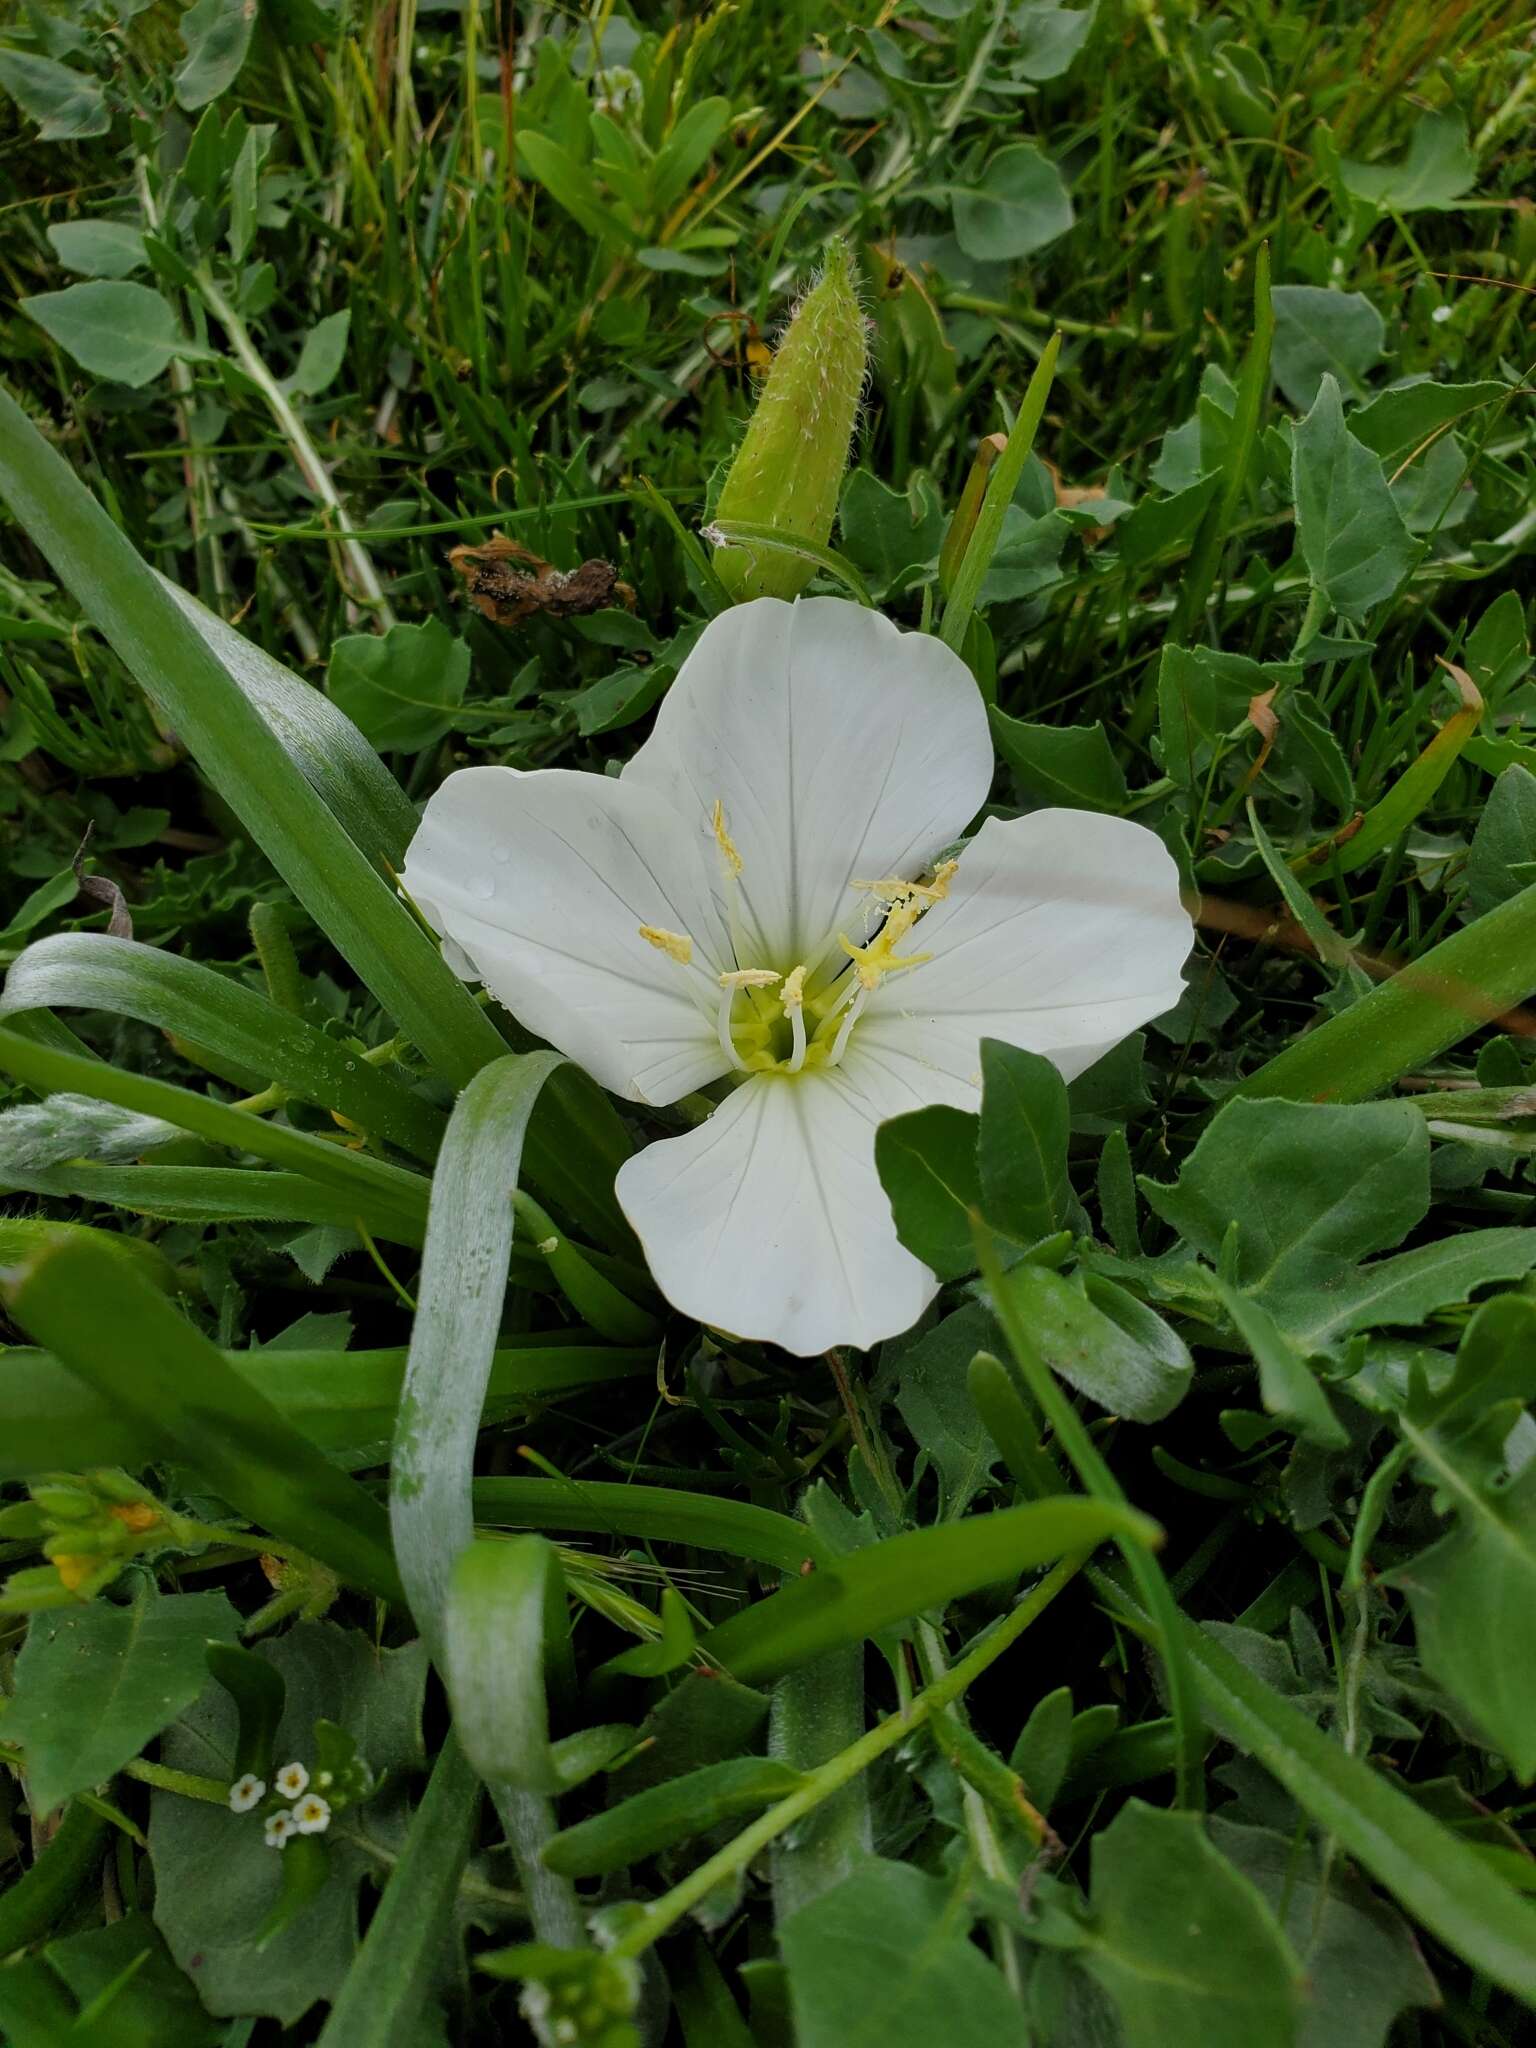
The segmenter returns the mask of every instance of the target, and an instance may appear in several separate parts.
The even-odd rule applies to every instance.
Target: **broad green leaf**
[[[1253,1884],[1219,1854],[1197,1815],[1160,1811],[1133,1799],[1092,1842],[1092,1940],[1076,1958],[1113,1998],[1127,2048],[1167,2048],[1172,2041],[1198,2039],[1204,2048],[1295,2048],[1301,2014],[1302,1972],[1274,1915]]]
[[[120,1918],[48,1941],[42,1958],[55,1977],[69,1987],[81,2009],[72,2030],[77,2036],[90,2032],[107,2048],[217,2048],[223,2031],[201,2003],[193,1984],[176,1966],[149,1915],[130,1909]],[[27,2048],[21,2034],[16,2035],[16,2048]]]
[[[206,1652],[210,1639],[233,1642],[240,1619],[222,1592],[159,1595],[150,1587],[131,1604],[120,1605],[102,1597],[86,1605],[34,1615],[16,1665],[14,1693],[4,1718],[5,1739],[22,1747],[33,1811],[42,1817],[76,1793],[95,1788],[143,1750],[201,1693],[207,1681]]]
[[[754,1746],[770,1712],[768,1695],[739,1684],[724,1674],[694,1668],[652,1707],[637,1733],[629,1759],[610,1779],[616,1795],[626,1795],[740,1754]]]
[[[354,842],[307,779],[294,771],[270,714],[258,706],[221,652],[238,634],[197,624],[135,553],[128,541],[4,393],[0,393],[0,488],[14,514],[175,730],[185,739],[215,788],[235,809],[253,838],[392,1016],[449,1080],[460,1085],[502,1046],[497,1032],[442,961],[375,863],[377,855]],[[258,664],[271,689],[271,664]]]
[[[1389,466],[1394,470],[1432,439],[1472,414],[1477,414],[1510,398],[1510,387],[1502,382],[1484,380],[1462,385],[1440,383],[1424,378],[1386,390],[1350,414],[1350,431]]]
[[[554,1835],[543,1851],[543,1862],[558,1874],[576,1879],[612,1873],[734,1818],[751,1815],[798,1789],[802,1776],[784,1763],[766,1758],[744,1757],[711,1764],[637,1793],[604,1812]]]
[[[399,1570],[416,1619],[438,1662],[453,1565],[472,1537],[471,1480],[474,1450],[505,1298],[513,1229],[511,1197],[517,1186],[524,1140],[538,1093],[561,1063],[559,1054],[508,1056],[482,1069],[454,1106],[435,1176],[414,1322],[391,1462],[390,1516]]]
[[[1013,774],[1022,793],[1038,802],[1113,813],[1123,808],[1127,792],[1124,774],[1111,748],[1101,721],[1091,725],[1063,727],[1028,723],[991,708],[988,715],[997,751]]]
[[[981,1185],[981,1209],[990,1225],[1027,1247],[1065,1227],[1073,1204],[1067,1165],[1070,1113],[1066,1085],[1057,1069],[1043,1056],[987,1038],[980,1043],[983,1090],[976,1155]]]
[[[236,1510],[330,1566],[336,1573],[386,1600],[401,1597],[383,1512],[371,1494],[338,1470],[157,1291],[91,1244],[67,1237],[0,1275],[0,1294],[16,1320],[135,1427],[173,1445],[181,1458]]]
[[[561,1783],[550,1753],[546,1641],[562,1637],[567,1629],[565,1588],[558,1555],[541,1536],[529,1535],[502,1541],[469,1543],[455,1559],[443,1622],[444,1675],[459,1740],[472,1767],[486,1782],[511,1784],[532,1792],[558,1792]]]
[[[1385,327],[1382,315],[1364,294],[1303,286],[1276,285],[1271,291],[1276,323],[1271,357],[1274,379],[1289,402],[1300,412],[1314,406],[1325,374],[1333,375],[1344,391],[1357,398],[1364,393],[1366,375],[1382,357]]]
[[[1477,158],[1469,145],[1466,118],[1454,110],[1418,114],[1405,157],[1395,163],[1366,164],[1351,158],[1340,159],[1339,174],[1345,189],[1354,197],[1367,201],[1385,213],[1404,214],[1422,210],[1439,211],[1452,210],[1477,182]]]
[[[1530,668],[1530,648],[1524,608],[1518,592],[1510,588],[1485,609],[1463,645],[1460,658],[1490,711],[1496,712]]]
[[[1025,2039],[1023,2012],[1001,1974],[969,1939],[969,1914],[949,1883],[904,1864],[874,1860],[788,1919],[779,1936],[788,1973],[798,2048],[882,2048],[895,2041],[944,2043],[944,2048],[1014,2048]]]
[[[305,336],[299,359],[291,380],[293,388],[307,396],[317,396],[326,390],[338,375],[345,358],[351,318],[350,308],[343,309],[322,319]]]
[[[1232,732],[1243,725],[1251,699],[1269,688],[1275,679],[1263,666],[1244,657],[1202,647],[1189,650],[1168,644],[1162,651],[1157,680],[1159,736],[1164,772],[1183,788],[1197,793],[1203,789],[1214,759],[1220,754]]]
[[[980,1177],[976,1154],[979,1120],[976,1114],[937,1104],[889,1120],[878,1127],[875,1140],[875,1160],[901,1242],[942,1279],[959,1278],[975,1270],[976,1259],[970,1219],[971,1209],[980,1205]]]
[[[982,607],[1018,601],[1035,595],[1061,579],[1061,556],[1074,528],[1063,512],[1055,509],[1033,516],[1016,503],[1009,504],[1005,510],[994,551],[977,598]]]
[[[988,163],[977,188],[954,191],[952,202],[956,238],[967,255],[980,262],[1005,262],[1029,255],[1058,239],[1071,227],[1074,215],[1068,190],[1056,166],[1032,143],[1016,143],[997,152]]]
[[[283,1086],[300,1099],[338,1111],[363,1130],[429,1159],[441,1141],[442,1115],[354,1049],[240,983],[194,961],[126,939],[77,932],[36,941],[13,964],[0,999],[0,1017],[61,1006],[103,1010],[158,1026]]]
[[[1070,1688],[1061,1686],[1037,1700],[1009,1755],[1009,1765],[1023,1780],[1030,1800],[1042,1811],[1050,1810],[1064,1782],[1072,1761],[1073,1704]]]
[[[1097,1300],[1048,1267],[1025,1263],[1010,1270],[1004,1282],[1045,1362],[1054,1372],[1107,1411],[1146,1423],[1168,1415],[1184,1396],[1193,1374],[1193,1362],[1184,1344],[1157,1315],[1112,1283],[1094,1282]]]
[[[967,1390],[967,1372],[974,1355],[997,1344],[996,1328],[988,1311],[974,1302],[956,1311],[898,1354],[895,1402],[917,1445],[939,1470],[943,1484],[943,1517],[951,1520],[963,1514],[977,1492],[988,1484],[997,1452]]]
[[[1120,558],[1128,567],[1139,568],[1172,551],[1187,546],[1215,498],[1222,478],[1216,469],[1201,474],[1198,470],[1169,495],[1143,497],[1115,530],[1115,545]],[[1182,474],[1165,467],[1164,475]]]
[[[1023,1571],[1112,1536],[1145,1543],[1155,1538],[1155,1525],[1130,1509],[1081,1498],[1061,1497],[898,1535],[826,1564],[716,1627],[701,1639],[700,1654],[748,1684],[790,1670],[826,1652],[869,1637],[984,1586],[1014,1579]]]
[[[1348,1433],[1336,1417],[1323,1390],[1312,1375],[1303,1356],[1259,1302],[1218,1281],[1221,1300],[1236,1331],[1248,1347],[1258,1369],[1260,1396],[1265,1410],[1294,1429],[1298,1435],[1327,1448],[1342,1450],[1349,1444]]]
[[[318,2040],[318,2048],[377,2048],[382,2041],[408,2041],[432,1994],[445,1943],[451,1940],[459,1883],[470,1854],[482,1793],[451,1728],[441,1746],[430,1778],[359,1951],[349,1969]]]
[[[661,216],[670,210],[702,169],[733,120],[731,100],[721,96],[694,100],[678,117],[652,169],[651,200],[653,215]]]
[[[1293,1837],[1215,1817],[1209,1825],[1215,1846],[1254,1886],[1283,1927],[1306,1977],[1296,2048],[1383,2048],[1396,2016],[1411,2008],[1437,2006],[1440,1996],[1409,1924],[1384,1900],[1337,1861],[1327,1865],[1315,1847],[1300,1848]]]
[[[53,223],[46,232],[62,267],[86,277],[120,279],[145,265],[147,259],[141,230],[123,222],[89,219]]]
[[[42,55],[8,48],[0,50],[0,84],[25,114],[38,125],[38,141],[74,140],[107,134],[112,119],[103,85],[92,77]]]
[[[142,284],[113,280],[78,283],[62,290],[21,299],[18,304],[65,352],[91,374],[135,387],[146,385],[159,376],[183,347],[173,307],[159,292]]]
[[[1536,776],[1518,763],[1505,769],[1498,777],[1478,819],[1466,868],[1467,907],[1477,917],[1516,896],[1536,875]]]
[[[1536,1300],[1511,1295],[1488,1304],[1469,1325],[1458,1352],[1455,1376],[1443,1395],[1412,1404],[1398,1424],[1456,1522],[1433,1547],[1393,1570],[1392,1580],[1408,1593],[1424,1667],[1459,1701],[1524,1782],[1536,1775],[1536,1726],[1529,1707],[1536,1688],[1536,1464],[1506,1472],[1502,1439],[1536,1393]]]
[[[1010,9],[1009,20],[1017,40],[1011,53],[1011,67],[1019,76],[1039,83],[1067,73],[1085,42],[1094,19],[1094,4],[1073,10],[1028,0]]]
[[[1418,1322],[1435,1309],[1466,1298],[1480,1284],[1518,1276],[1536,1263],[1536,1243],[1519,1230],[1491,1229],[1447,1237],[1389,1259],[1366,1262],[1369,1254],[1395,1246],[1429,1209],[1429,1141],[1423,1117],[1405,1102],[1352,1106],[1239,1099],[1229,1102],[1207,1128],[1173,1185],[1141,1180],[1149,1205],[1213,1264],[1221,1262],[1229,1231],[1234,1231],[1232,1283],[1257,1301],[1295,1344],[1314,1352],[1360,1329]]]
[[[842,551],[864,577],[872,595],[878,598],[909,587],[933,570],[944,535],[944,514],[931,479],[915,471],[905,492],[891,489],[866,468],[853,469],[843,487],[839,511],[839,532]]]
[[[435,743],[449,729],[452,714],[462,701],[470,670],[469,647],[451,635],[440,620],[432,619],[420,625],[396,624],[386,636],[354,635],[338,639],[333,645],[326,680],[327,694],[376,747],[384,751],[417,752]]]
[[[1357,621],[1395,592],[1419,554],[1385,481],[1379,458],[1352,435],[1344,423],[1338,385],[1331,375],[1323,376],[1313,408],[1295,430],[1293,440],[1293,481],[1299,545],[1314,585],[1343,617]]]
[[[257,15],[257,0],[196,0],[182,16],[180,27],[188,55],[173,80],[177,103],[187,111],[196,111],[216,99],[234,83],[246,60]]]
[[[520,125],[516,135],[516,153],[521,165],[579,225],[589,235],[599,241],[618,240],[632,247],[638,240],[632,227],[606,202],[590,171],[547,135]]]
[[[149,1839],[156,1880],[155,1918],[178,1964],[192,1976],[207,2007],[218,2015],[266,2015],[293,2026],[317,2000],[335,1998],[358,1949],[359,1890],[365,1879],[377,1881],[391,1865],[364,1847],[380,1826],[377,1806],[366,1805],[326,1832],[332,1869],[324,1890],[263,1951],[254,1938],[280,1894],[282,1856],[264,1845],[262,1819],[158,1789],[152,1794]],[[421,1717],[427,1666],[421,1642],[378,1650],[365,1633],[325,1624],[301,1623],[255,1652],[272,1663],[285,1685],[285,1707],[274,1753],[314,1768],[317,1722],[323,1718],[346,1730],[375,1775],[415,1770],[423,1763]],[[235,1707],[221,1687],[212,1683],[161,1739],[161,1761],[172,1768],[221,1779],[232,1778],[238,1726]]]

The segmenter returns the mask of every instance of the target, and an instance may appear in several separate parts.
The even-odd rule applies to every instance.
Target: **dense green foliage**
[[[404,0],[38,0],[0,21],[0,1196],[0,2038],[32,2043],[821,2048],[887,2040],[1051,2048],[1492,2048],[1524,2037],[1536,1999],[1536,1281],[1536,788],[1533,46],[1520,1],[1039,2],[522,9]],[[458,980],[392,886],[421,801],[466,761],[606,770],[627,759],[705,622],[734,596],[803,586],[869,601],[963,653],[990,708],[1000,816],[1051,803],[1139,818],[1175,853],[1199,934],[1182,1002],[1067,1087],[1044,1060],[988,1042],[979,1112],[929,1108],[882,1127],[877,1158],[902,1239],[948,1283],[918,1329],[868,1355],[798,1361],[670,1314],[612,1198],[617,1164],[677,1118],[615,1105]],[[871,342],[849,472],[826,528],[858,365],[844,350],[804,514],[781,518],[756,469],[720,493],[786,312],[832,251],[856,279]],[[331,1824],[267,1846],[290,1758],[329,1799]]]

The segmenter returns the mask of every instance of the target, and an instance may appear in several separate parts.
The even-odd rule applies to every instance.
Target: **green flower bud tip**
[[[715,507],[716,521],[774,528],[789,537],[825,546],[830,538],[866,372],[868,323],[859,305],[849,248],[841,241],[832,243],[822,273],[792,314]],[[775,548],[725,545],[715,554],[714,567],[734,602],[765,596],[793,599],[815,573],[815,563]]]

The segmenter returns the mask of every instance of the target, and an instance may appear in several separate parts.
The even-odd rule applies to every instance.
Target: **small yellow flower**
[[[331,1816],[330,1803],[317,1793],[309,1793],[299,1800],[291,1810],[293,1823],[298,1833],[307,1835],[322,1833],[328,1827]]]
[[[275,1779],[275,1789],[283,1799],[295,1800],[305,1793],[309,1784],[309,1775],[306,1767],[300,1761],[293,1761],[283,1766],[277,1773]]]

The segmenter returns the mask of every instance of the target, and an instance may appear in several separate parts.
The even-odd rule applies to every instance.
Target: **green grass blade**
[[[43,1093],[74,1092],[167,1121],[210,1142],[246,1152],[299,1172],[357,1202],[359,1214],[395,1215],[418,1230],[425,1213],[429,1183],[422,1176],[199,1093],[46,1046],[0,1026],[0,1068]]]
[[[58,1467],[63,1445],[80,1469],[109,1465],[138,1466],[165,1455],[172,1442],[165,1429],[148,1427],[81,1382],[49,1352],[11,1346],[0,1360],[0,1481],[24,1478]],[[403,1348],[356,1351],[266,1349],[223,1352],[226,1365],[270,1401],[287,1422],[338,1462],[353,1467],[382,1462],[392,1435],[407,1356]],[[612,1349],[585,1341],[583,1332],[553,1332],[504,1341],[493,1356],[486,1398],[486,1419],[498,1420],[587,1387],[653,1373],[654,1350]],[[489,1514],[482,1519],[512,1522],[512,1515]]]
[[[473,1492],[474,1520],[482,1525],[598,1533],[633,1539],[676,1542],[778,1567],[787,1573],[798,1573],[805,1563],[830,1561],[820,1541],[804,1524],[772,1510],[711,1495],[661,1487],[619,1483],[494,1477],[475,1480]]]
[[[1158,1539],[1158,1528],[1144,1516],[1117,1504],[1072,1497],[1059,1497],[895,1536],[827,1564],[723,1623],[701,1638],[699,1655],[747,1684],[770,1678],[968,1594],[1111,1537],[1144,1546]]]
[[[0,496],[172,727],[182,736],[212,784],[234,809],[257,844],[391,1016],[445,1077],[461,1085],[502,1047],[498,1035],[367,853],[355,843],[310,781],[296,768],[280,738],[220,655],[221,639],[201,633],[122,533],[4,391],[0,391]]]
[[[339,1112],[363,1129],[427,1160],[434,1156],[446,1121],[440,1113],[339,1041],[247,987],[192,960],[126,939],[100,934],[74,933],[48,937],[27,948],[10,967],[0,1004],[0,1017],[57,1006],[99,1009],[134,1018],[184,1037],[284,1088],[301,1100]]]
[[[480,1801],[480,1786],[450,1729],[440,1749],[430,1779],[360,1949],[347,1974],[319,2038],[319,2048],[376,2048],[379,2043],[411,2036],[431,1992],[441,1945],[453,1913],[459,1881],[469,1858]]]
[[[1444,940],[1346,1010],[1296,1040],[1239,1084],[1237,1094],[1305,1101],[1360,1102],[1489,1024],[1536,989],[1536,883],[1531,885]]]
[[[454,1561],[472,1538],[471,1480],[473,1457],[503,1306],[513,1230],[512,1194],[517,1185],[524,1139],[539,1092],[561,1064],[558,1054],[508,1056],[483,1069],[459,1098],[449,1122],[434,1181],[418,1300],[397,1424],[391,1473],[390,1514],[399,1566],[415,1618],[435,1658],[441,1662],[443,1618]]]
[[[0,1274],[0,1294],[19,1323],[131,1424],[163,1439],[230,1504],[260,1527],[322,1561],[344,1578],[385,1600],[401,1599],[383,1508],[356,1482],[344,1474],[156,1290],[87,1240],[67,1235]]]

